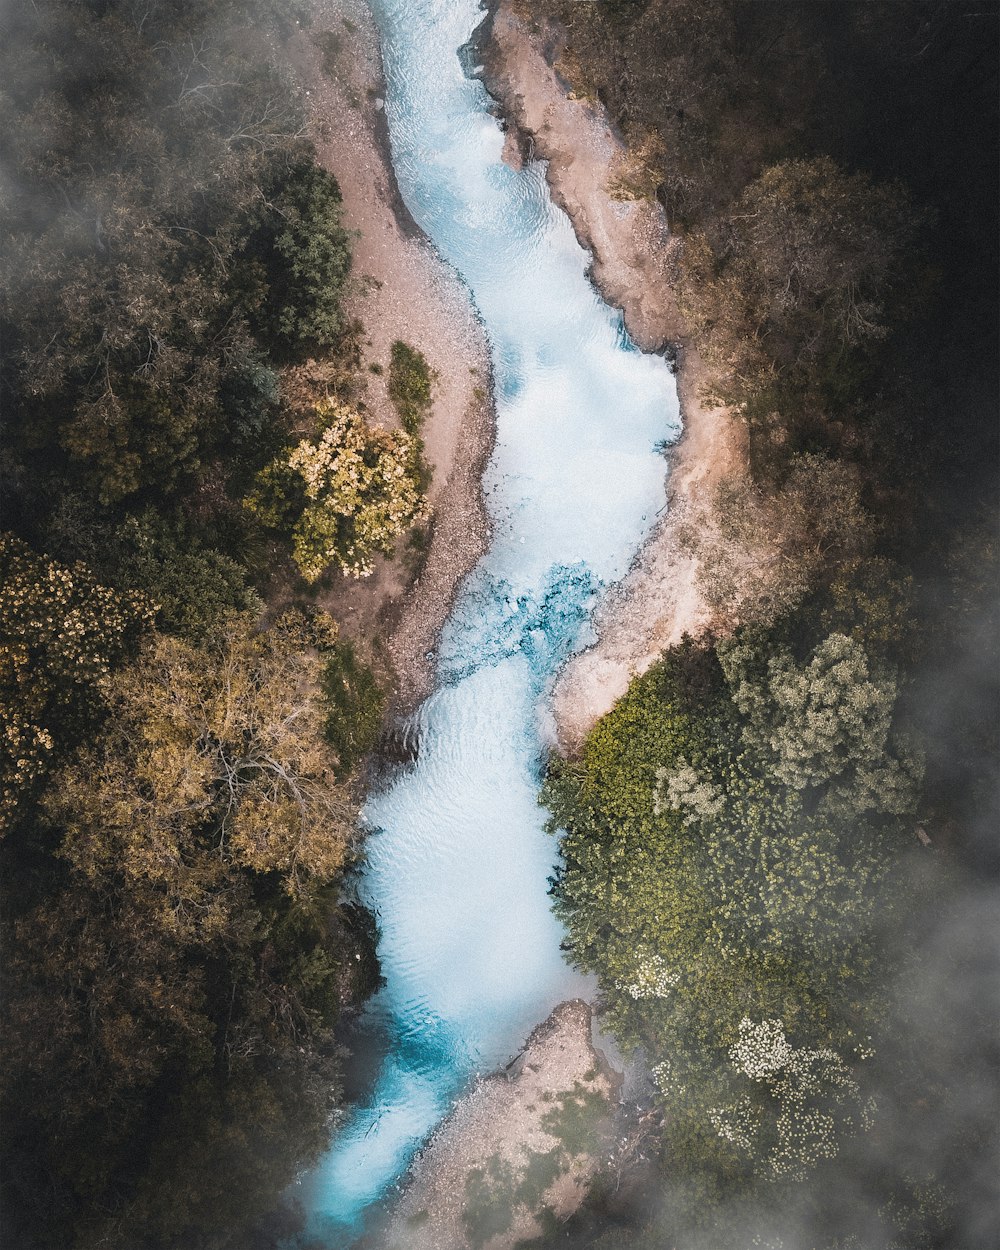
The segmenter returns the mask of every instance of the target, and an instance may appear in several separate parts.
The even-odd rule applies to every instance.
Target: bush
[[[372,671],[357,659],[351,642],[339,642],[332,648],[322,678],[322,690],[328,714],[324,726],[324,737],[337,753],[338,763],[335,772],[338,780],[344,780],[362,758],[374,748],[380,734],[385,704],[384,696]]]
[[[431,405],[432,372],[423,354],[418,350],[397,339],[392,345],[388,387],[389,395],[399,414],[404,428],[409,434],[418,434]]]

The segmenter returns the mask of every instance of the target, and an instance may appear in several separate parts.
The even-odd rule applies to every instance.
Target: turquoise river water
[[[366,803],[365,816],[372,830],[361,893],[381,924],[380,956],[386,981],[369,1014],[391,1045],[368,1099],[341,1126],[330,1152],[298,1191],[309,1213],[309,1235],[330,1249],[349,1246],[471,1077],[505,1063],[557,1003],[581,991],[581,982],[565,964],[547,890],[557,851],[535,799],[550,728],[548,696],[559,665],[592,636],[588,620],[603,588],[623,575],[664,503],[664,460],[659,448],[679,433],[676,385],[664,359],[639,353],[624,331],[620,315],[603,303],[586,277],[589,257],[550,198],[541,164],[514,171],[501,161],[502,134],[481,81],[465,72],[460,52],[483,17],[476,0],[374,0],[383,44],[392,153],[401,193],[414,218],[466,283],[489,336],[494,366],[498,422],[496,446],[483,483],[494,532],[490,549],[461,589],[438,649],[438,689],[414,717],[419,757]]]

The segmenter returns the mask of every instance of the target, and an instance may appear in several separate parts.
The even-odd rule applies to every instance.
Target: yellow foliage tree
[[[401,430],[388,430],[369,424],[352,408],[330,401],[319,408],[323,429],[316,441],[302,440],[287,457],[278,459],[259,475],[256,488],[247,501],[251,510],[273,527],[291,526],[295,560],[306,579],[314,582],[332,562],[346,573],[357,578],[371,575],[375,553],[391,553],[395,539],[427,514],[427,502],[419,486],[420,445],[416,437]]]
[[[79,708],[80,702],[110,670],[111,663],[121,653],[129,633],[152,620],[154,607],[137,594],[119,592],[98,584],[84,563],[68,567],[37,553],[13,535],[0,535],[0,790],[0,832],[7,826],[22,799],[46,773],[62,729]]]
[[[106,694],[111,713],[104,738],[68,769],[48,799],[48,811],[64,829],[63,855],[91,878],[116,868],[133,882],[151,886],[162,892],[164,924],[182,930],[195,923],[201,932],[227,923],[227,881],[235,871],[278,875],[286,892],[297,897],[310,885],[330,881],[343,866],[353,829],[353,809],[345,790],[334,782],[332,754],[322,738],[323,715],[314,698],[322,664],[317,648],[302,649],[303,637],[288,619],[267,633],[257,632],[250,617],[236,617],[208,647],[197,649],[175,638],[157,636],[138,663],[107,681]],[[319,621],[328,642],[336,635],[332,620]]]

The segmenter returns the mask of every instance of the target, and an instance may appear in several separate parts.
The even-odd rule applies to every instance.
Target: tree
[[[871,792],[866,770],[878,768],[876,741],[889,733],[897,686],[887,677],[873,678],[860,647],[839,636],[820,644],[805,664],[797,664],[777,636],[760,630],[726,645],[684,643],[666,654],[591,732],[578,763],[552,762],[544,790],[564,861],[555,889],[557,910],[567,925],[569,950],[580,967],[597,973],[609,1025],[623,1044],[645,1046],[665,1105],[664,1138],[675,1169],[702,1169],[740,1188],[752,1173],[764,1181],[795,1174],[838,1152],[841,1138],[862,1128],[858,1028],[874,1030],[878,1010],[869,993],[877,970],[876,929],[898,902],[892,868],[905,832],[892,813],[906,808]],[[748,1029],[780,1032],[783,1061],[759,1079],[730,1057]],[[913,804],[914,775],[905,802]]]
[[[117,591],[99,584],[84,563],[68,567],[39,554],[10,534],[0,535],[0,732],[2,736],[3,781],[0,796],[0,828],[5,829],[21,803],[47,772],[60,746],[65,746],[72,731],[79,731],[87,710],[92,710],[97,688],[137,634],[152,621],[154,606],[141,594]]]
[[[342,869],[353,832],[353,807],[335,783],[316,698],[321,663],[317,653],[302,653],[295,644],[294,621],[282,622],[269,633],[256,632],[247,616],[223,623],[220,633],[200,650],[171,637],[158,636],[139,662],[107,683],[108,727],[97,750],[83,751],[77,764],[67,769],[47,800],[49,814],[65,831],[62,854],[87,876],[113,869],[167,892],[176,923],[211,924],[214,908],[227,906],[217,887],[234,869],[275,876],[292,896],[334,877]],[[311,628],[327,646],[335,636],[331,623],[322,620]]]
[[[238,561],[205,543],[189,525],[167,523],[150,509],[139,516],[128,518],[113,534],[104,557],[120,583],[140,588],[157,606],[157,624],[162,631],[196,644],[210,636],[227,616],[246,613],[259,614],[263,606],[257,594],[248,586],[248,571]]]
[[[335,178],[311,161],[301,161],[283,175],[276,190],[263,209],[261,225],[248,242],[248,255],[260,257],[268,287],[258,314],[265,332],[273,336],[286,352],[297,358],[338,341],[344,326],[340,304],[351,261],[349,237],[341,224],[341,194]]]
[[[324,428],[315,443],[305,438],[286,458],[280,458],[262,472],[246,503],[266,525],[291,529],[295,561],[308,581],[317,581],[329,564],[336,562],[344,572],[356,578],[371,575],[376,552],[391,553],[396,538],[427,513],[427,503],[419,488],[419,445],[413,435],[369,425],[354,409],[329,401],[318,409]]]
[[[903,813],[914,810],[923,768],[922,754],[901,736],[890,737],[897,696],[897,681],[889,671],[873,671],[863,645],[841,633],[833,633],[818,644],[804,665],[797,662],[787,647],[764,649],[738,638],[719,647],[719,656],[735,703],[745,717],[744,739],[770,758],[770,769],[780,782],[796,790],[822,787],[831,802],[848,804],[852,810]]]
[[[767,1099],[778,1107],[774,1134],[767,1133],[762,1112],[750,1093],[741,1096],[732,1107],[709,1113],[717,1135],[753,1160],[755,1167],[766,1166],[773,1178],[788,1176],[801,1181],[821,1160],[837,1158],[840,1137],[870,1125],[872,1112],[864,1103],[858,1083],[845,1061],[829,1047],[814,1049],[790,1045],[780,1020],[752,1021],[745,1017],[740,1022],[738,1040],[728,1049],[732,1068],[752,1086],[764,1087]]]
[[[17,1153],[17,1167],[4,1168],[19,1212],[32,1212],[41,1244],[172,1247],[240,1245],[247,1221],[275,1202],[295,1170],[324,1147],[337,1090],[339,1054],[331,1028],[351,997],[366,942],[335,897],[354,837],[354,803],[332,775],[335,762],[322,736],[324,713],[317,700],[322,653],[336,632],[327,618],[287,616],[264,634],[246,616],[233,618],[200,650],[177,639],[154,636],[136,663],[104,679],[106,725],[52,781],[43,808],[61,870],[40,897],[34,881],[5,924],[17,932],[6,974],[7,1025],[2,1043],[5,1145]]]
[[[866,175],[845,173],[827,156],[807,160],[787,160],[767,168],[745,190],[729,214],[721,242],[714,246],[703,232],[694,232],[687,247],[681,299],[693,325],[703,333],[711,358],[727,372],[722,390],[729,401],[743,406],[783,373],[801,383],[814,384],[843,360],[847,352],[885,339],[889,326],[888,303],[912,267],[915,242],[927,218],[915,209],[901,183],[875,183]]]
[[[823,580],[835,576],[840,562],[856,560],[869,550],[875,535],[875,524],[861,502],[860,474],[851,464],[815,454],[795,456],[780,487],[765,488],[744,477],[726,479],[717,487],[714,498],[686,525],[685,542],[698,556],[698,580],[708,603],[731,619],[770,624],[795,609]]]
[[[178,5],[154,5],[136,20],[124,4],[103,5],[99,12],[62,2],[14,17],[0,106],[2,154],[14,174],[0,214],[5,256],[0,285],[9,445],[27,468],[22,487],[29,497],[52,482],[82,484],[108,508],[143,491],[160,497],[178,494],[236,441],[243,452],[263,421],[274,418],[275,380],[255,338],[277,336],[285,353],[301,354],[337,340],[341,328],[339,301],[350,258],[347,234],[339,226],[339,193],[334,179],[314,165],[302,129],[297,90],[275,56],[266,11],[259,31],[215,13],[212,22],[185,0]]]

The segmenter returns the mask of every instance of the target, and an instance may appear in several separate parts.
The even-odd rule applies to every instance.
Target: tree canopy
[[[865,1038],[877,1028],[872,992],[878,973],[877,932],[897,901],[893,869],[909,839],[905,820],[890,813],[913,810],[920,768],[908,774],[907,800],[885,801],[864,770],[881,751],[896,707],[896,685],[890,679],[872,682],[863,648],[836,634],[820,642],[804,665],[757,634],[716,647],[686,642],[665,655],[593,730],[578,764],[553,762],[544,793],[565,861],[556,886],[556,907],[568,926],[570,951],[583,968],[597,973],[610,1024],[625,1042],[645,1045],[663,1102],[665,1140],[673,1168],[709,1167],[738,1186],[754,1175],[760,1180],[801,1177],[863,1126]]]
[[[420,444],[414,435],[368,424],[355,409],[330,401],[317,408],[321,431],[315,441],[304,439],[286,456],[280,457],[262,471],[247,504],[266,524],[292,530],[294,559],[308,582],[317,580],[332,562],[352,577],[366,577],[374,570],[373,557],[380,552],[390,554],[396,539],[427,513],[427,503],[420,489]]]
[[[268,0],[200,5],[184,0],[87,4],[49,0],[4,12],[0,83],[0,323],[4,444],[0,467],[6,529],[0,541],[0,702],[4,984],[2,1075],[4,1233],[24,1248],[119,1246],[121,1250],[245,1246],[253,1224],[278,1206],[291,1176],[323,1148],[339,1093],[341,1054],[332,1030],[377,984],[374,920],[341,896],[354,859],[358,727],[382,716],[376,690],[339,705],[321,689],[337,629],[314,612],[292,619],[273,603],[268,629],[260,625],[275,559],[291,546],[291,527],[270,532],[242,502],[256,475],[287,447],[323,389],[301,362],[323,353],[313,371],[353,395],[355,328],[341,312],[351,253],[336,179],[317,164],[285,47],[291,11]]]
[[[354,801],[334,776],[336,760],[323,735],[324,712],[318,688],[323,652],[335,636],[329,620],[285,617],[264,634],[246,617],[233,617],[203,648],[153,634],[138,659],[101,682],[108,727],[95,741],[81,745],[47,788],[42,815],[63,866],[57,889],[38,898],[36,885],[18,909],[6,995],[10,1015],[4,1043],[4,1097],[10,1141],[23,1153],[10,1178],[22,1211],[54,1197],[44,1219],[61,1244],[222,1245],[274,1203],[303,1154],[318,1151],[337,1088],[337,1055],[331,1032],[357,976],[352,922],[330,894],[352,853]],[[217,1172],[226,1198],[204,1183],[205,1168]],[[75,1090],[68,1105],[54,1071]]]

